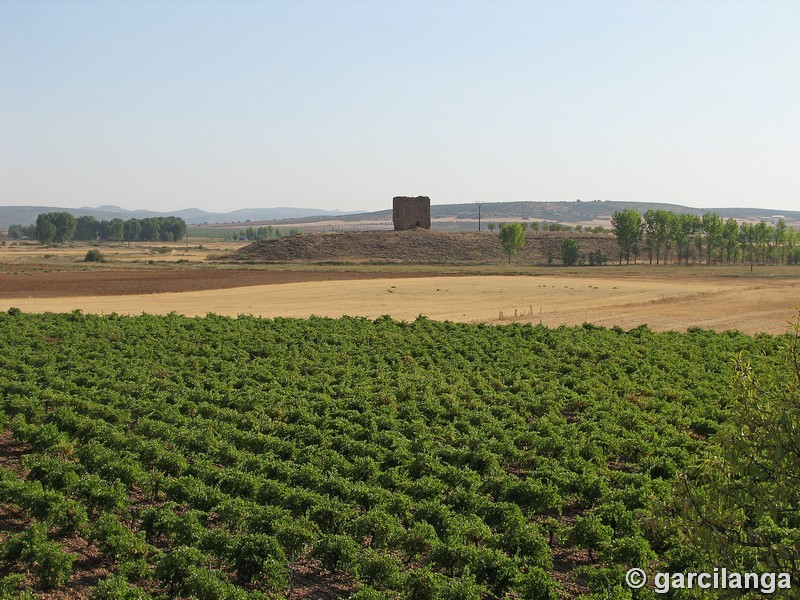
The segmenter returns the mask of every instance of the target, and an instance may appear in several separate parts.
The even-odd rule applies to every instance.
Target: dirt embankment
[[[234,260],[257,262],[289,262],[293,261],[314,262],[376,262],[434,264],[492,264],[508,261],[503,253],[497,235],[487,232],[446,232],[418,229],[407,231],[342,232],[310,234],[260,241],[243,248],[233,256]],[[612,261],[618,256],[619,248],[613,235],[554,232],[528,232],[525,243],[513,260],[519,264],[542,264],[548,262],[548,256],[558,263],[559,249],[564,239],[571,236],[578,240],[582,256],[599,249]]]

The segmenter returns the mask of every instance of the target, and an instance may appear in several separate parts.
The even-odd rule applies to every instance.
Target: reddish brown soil
[[[0,273],[0,298],[28,298],[120,295],[196,291],[271,284],[349,280],[419,277],[440,275],[436,273],[339,272],[325,271],[278,271],[227,269],[194,269],[170,271],[165,270],[85,271],[66,271],[11,273]]]

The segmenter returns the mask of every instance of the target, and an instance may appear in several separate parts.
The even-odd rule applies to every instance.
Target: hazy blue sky
[[[394,195],[429,195],[434,204],[483,201],[596,199],[669,202],[702,207],[745,206],[800,210],[800,1],[704,1],[455,1],[133,2],[0,0],[0,204],[76,206],[106,204],[162,210],[196,207],[224,211],[245,207],[296,206],[348,210],[389,208]]]

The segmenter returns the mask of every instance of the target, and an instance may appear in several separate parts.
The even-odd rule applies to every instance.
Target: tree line
[[[98,220],[92,216],[83,216],[76,218],[65,211],[38,214],[35,224],[26,227],[21,225],[10,225],[8,231],[8,236],[12,239],[27,237],[36,239],[42,243],[62,243],[73,240],[86,241],[158,241],[169,242],[182,240],[186,234],[186,224],[184,220],[176,216],[122,219]]]
[[[559,257],[563,265],[568,266],[587,263],[591,266],[604,265],[608,259],[601,249],[596,249],[585,255],[581,254],[579,241],[572,237],[565,238],[559,248]],[[508,256],[509,264],[512,256],[524,246],[527,228],[523,223],[500,223],[498,236],[502,250]],[[547,255],[548,265],[553,263],[553,254],[548,251]],[[562,226],[567,228],[559,231],[571,230],[570,227]],[[490,231],[494,230],[493,224],[490,224]]]
[[[302,233],[302,229],[298,228],[290,228],[287,234],[287,230],[268,225],[268,226],[253,227],[251,226],[244,230],[237,232],[226,232],[223,239],[236,239],[250,241],[254,241],[271,239],[294,235],[298,235]]]
[[[601,234],[610,232],[607,228],[600,226],[590,227],[581,225],[571,226],[555,222],[544,222],[530,221],[532,222],[523,221],[518,223],[524,232],[529,230],[533,232],[570,232],[574,231],[580,233],[592,233]],[[497,223],[489,222],[488,227],[489,231],[493,233],[496,228],[500,228],[505,223]]]
[[[714,212],[708,212],[700,216],[693,214],[678,214],[664,210],[648,210],[642,215],[633,208],[614,212],[612,219],[612,227],[620,248],[619,262],[637,262],[640,257],[646,257],[649,263],[717,264],[757,263],[762,264],[800,264],[800,230],[787,226],[784,219],[779,218],[773,226],[762,219],[759,223],[740,222],[732,218],[726,220]]]

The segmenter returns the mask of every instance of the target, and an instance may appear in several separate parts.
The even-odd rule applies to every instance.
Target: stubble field
[[[397,319],[411,320],[422,314],[437,320],[498,323],[512,321],[540,323],[551,326],[591,323],[628,328],[646,324],[655,330],[685,330],[694,326],[717,330],[737,329],[747,333],[785,333],[787,321],[800,301],[800,273],[793,267],[756,267],[752,274],[747,266],[726,267],[637,265],[571,269],[506,265],[470,265],[453,268],[425,265],[281,265],[237,267],[204,262],[211,252],[220,253],[224,248],[186,248],[176,244],[164,251],[161,246],[127,249],[123,246],[104,251],[113,258],[109,263],[96,265],[77,262],[86,249],[4,249],[0,254],[0,310],[15,306],[27,312],[68,312],[77,309],[87,313],[164,314],[172,312],[192,316],[208,314],[303,317],[352,315],[373,318],[387,314]]]

